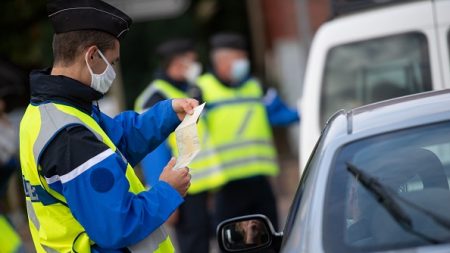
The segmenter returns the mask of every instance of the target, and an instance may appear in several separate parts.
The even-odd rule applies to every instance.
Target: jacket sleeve
[[[269,121],[272,126],[287,126],[291,124],[296,123],[300,121],[300,113],[296,109],[288,107],[282,100],[274,89],[268,89],[265,96],[263,100],[266,110]]]
[[[172,153],[166,141],[163,142],[163,143],[150,153],[141,161],[141,165],[146,183],[151,186],[158,182],[160,174],[169,161],[172,155]]]
[[[137,164],[150,152],[161,144],[175,128],[179,125],[180,121],[172,108],[172,100],[166,100],[158,103],[153,106],[148,110],[141,114],[131,111],[124,112],[112,119],[99,111],[98,108],[94,107],[93,116],[132,166]]]
[[[150,190],[135,194],[129,192],[129,183],[125,176],[126,167],[127,165],[121,156],[96,139],[96,137],[84,127],[80,126],[68,130],[55,137],[46,149],[41,162],[41,166],[45,167],[46,179],[50,177],[57,180],[52,180],[49,186],[63,194],[71,211],[75,217],[84,228],[91,239],[100,247],[110,249],[116,249],[126,247],[137,243],[149,235],[166,221],[173,211],[184,201],[175,189],[163,181],[157,181]],[[46,159],[55,156],[60,157],[59,162],[55,164],[56,160],[52,159]],[[91,149],[83,148],[89,146],[96,147]]]
[[[155,184],[159,179],[160,174],[169,161],[172,155],[172,152],[168,144],[167,140],[166,140],[146,156],[141,162],[141,168],[142,168],[146,184],[151,186]],[[156,92],[146,100],[144,103],[143,109],[146,110],[151,107],[160,102],[167,99],[161,92]]]

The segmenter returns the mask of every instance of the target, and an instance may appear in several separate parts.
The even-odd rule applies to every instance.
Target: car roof
[[[331,0],[332,4],[332,17],[335,18],[345,15],[354,14],[358,14],[363,11],[370,11],[388,7],[394,5],[404,4],[410,2],[418,0],[389,0],[379,1],[375,0],[361,1],[350,1],[352,0],[343,1]]]
[[[421,93],[397,98],[383,101],[359,107],[349,111],[341,110],[331,117],[328,123],[334,130],[332,135],[353,135],[357,134],[368,135],[400,129],[447,120],[450,120],[450,89],[435,91]]]

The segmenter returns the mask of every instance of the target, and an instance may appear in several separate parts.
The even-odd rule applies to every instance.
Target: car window
[[[322,83],[320,117],[321,125],[336,111],[340,109],[351,109],[362,105],[387,99],[429,90],[432,89],[427,38],[424,34],[416,32],[402,34],[379,38],[342,45],[332,48],[328,53]]]
[[[429,244],[431,240],[439,241],[450,241],[450,229],[441,223],[433,220],[430,215],[418,210],[419,208],[450,222],[450,192],[449,188],[450,170],[450,122],[441,123],[393,132],[357,141],[343,147],[334,160],[327,184],[324,219],[324,247],[327,252],[355,252],[376,250],[377,251],[397,249]],[[401,209],[410,219],[415,231],[425,238],[404,229],[397,223],[393,217],[361,183],[347,169],[349,162],[353,164],[367,175],[377,180],[398,203]]]

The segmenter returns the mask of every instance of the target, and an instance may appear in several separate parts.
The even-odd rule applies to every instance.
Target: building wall
[[[315,33],[321,24],[328,20],[331,14],[330,0],[308,0],[308,9],[311,14],[310,17],[310,27],[312,32]]]
[[[289,105],[295,107],[301,98],[303,79],[307,61],[309,47],[314,34],[323,22],[329,18],[330,13],[329,0],[279,0],[275,1],[271,0],[247,0],[248,12],[250,20],[254,53],[254,57],[255,67],[258,73],[263,73],[265,79],[271,84],[275,85],[281,95]],[[298,126],[294,126],[289,129],[290,141],[291,146],[296,152],[298,149]]]

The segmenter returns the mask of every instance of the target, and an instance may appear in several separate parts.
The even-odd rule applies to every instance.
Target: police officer
[[[297,111],[286,106],[273,90],[265,92],[259,82],[251,75],[246,42],[241,35],[233,33],[221,33],[212,37],[210,43],[212,48],[211,53],[212,70],[199,78],[196,83],[200,89],[202,100],[206,102],[207,108],[205,119],[211,144],[217,152],[217,156],[220,161],[220,170],[210,171],[212,173],[219,173],[224,177],[226,182],[217,192],[215,198],[215,212],[216,222],[237,216],[255,213],[266,214],[276,226],[278,222],[275,198],[271,187],[266,176],[272,176],[278,173],[278,168],[275,149],[273,143],[270,125],[286,125],[299,121],[299,116]]]
[[[8,78],[2,77],[4,83],[0,86],[0,199],[5,199],[8,192],[8,184],[11,178],[19,167],[17,156],[18,149],[17,126],[13,122],[7,112],[8,101],[18,95],[16,90],[11,83],[11,85],[3,85],[9,81],[4,79]],[[24,252],[24,248],[20,236],[6,215],[3,204],[0,201],[0,231],[2,231],[2,236],[0,236],[0,252],[11,253],[20,252]]]
[[[173,252],[173,246],[162,225],[169,216],[182,202],[189,185],[190,176],[187,168],[172,170],[176,160],[170,160],[151,190],[146,190],[134,173],[133,168],[146,155],[163,141],[198,103],[192,99],[178,99],[163,101],[144,113],[124,112],[113,118],[106,116],[93,102],[99,100],[109,89],[115,77],[114,65],[119,59],[120,41],[130,28],[131,19],[121,11],[99,0],[53,0],[48,3],[48,15],[55,31],[53,42],[54,68],[31,72],[31,101],[21,122],[20,131],[20,155],[30,229],[37,252],[144,252]]]
[[[209,191],[223,183],[222,177],[212,177],[207,174],[209,170],[218,168],[218,161],[213,151],[209,148],[204,119],[201,118],[197,125],[202,146],[199,154],[189,166],[192,174],[191,185],[184,203],[180,207],[174,218],[178,243],[181,253],[209,253],[210,223],[210,216],[208,208]],[[167,99],[182,98],[192,95],[198,94],[198,88],[193,85],[201,70],[201,66],[197,59],[194,43],[188,39],[171,39],[161,44],[156,51],[160,58],[160,68],[156,75],[156,77],[137,99],[135,109],[141,111],[148,109],[160,101]],[[141,164],[147,181],[151,186],[155,179],[149,171],[161,170],[171,156],[176,156],[178,151],[173,133],[167,140],[145,158]]]
[[[189,39],[180,38],[178,39],[171,39],[163,43],[156,48],[156,53],[160,61],[159,67],[155,73],[155,78],[138,97],[135,102],[135,111],[142,112],[146,110],[162,100],[180,98],[187,98],[193,86],[192,85],[201,72],[201,65],[197,60],[197,54],[195,50],[194,43]],[[176,155],[176,153],[172,153],[170,145],[166,141],[145,158],[141,163],[145,179],[147,184],[152,185],[157,179],[155,171],[161,171],[170,159],[172,155]]]

